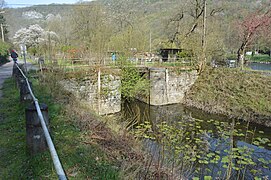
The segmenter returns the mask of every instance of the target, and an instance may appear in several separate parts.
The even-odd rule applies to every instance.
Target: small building
[[[235,68],[237,66],[236,61],[237,60],[227,60],[227,67],[231,68]]]
[[[177,56],[179,52],[183,51],[182,50],[178,48],[162,48],[164,49],[160,49],[160,54],[162,57],[162,61],[165,62],[170,61],[174,61],[178,59],[178,56]]]

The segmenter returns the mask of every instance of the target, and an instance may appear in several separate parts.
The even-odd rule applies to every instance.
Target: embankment
[[[224,114],[230,117],[236,118],[261,124],[266,126],[271,127],[271,77],[260,74],[260,73],[240,71],[236,69],[230,69],[217,68],[213,69],[208,69],[198,78],[196,82],[191,89],[186,95],[184,103],[185,105],[195,107],[211,113]]]

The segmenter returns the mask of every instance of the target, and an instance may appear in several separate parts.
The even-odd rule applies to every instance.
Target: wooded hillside
[[[56,33],[57,37],[54,44],[50,46],[55,53],[60,50],[74,48],[82,54],[90,54],[97,57],[95,59],[101,59],[105,56],[104,52],[116,51],[131,54],[131,49],[136,49],[137,52],[155,52],[161,48],[180,48],[185,50],[181,56],[192,56],[196,59],[202,59],[202,52],[209,62],[213,60],[223,60],[230,53],[244,53],[242,45],[246,41],[245,49],[250,51],[260,49],[270,49],[271,40],[265,36],[270,36],[270,21],[261,24],[257,26],[257,22],[262,22],[260,18],[265,14],[270,20],[270,3],[266,0],[241,0],[237,1],[229,0],[214,0],[210,1],[202,0],[99,0],[101,1],[83,2],[72,5],[59,5],[55,4],[34,6],[30,7],[13,9],[7,9],[5,14],[9,27],[9,36],[10,40],[20,43],[21,39],[14,39],[14,35],[22,28],[27,28],[31,25],[37,24],[44,30]],[[28,48],[33,48],[43,52],[48,51],[48,42],[49,40],[48,35],[42,35],[47,37],[39,46],[35,45],[27,44]],[[256,30],[250,35],[248,40],[244,39],[248,30],[252,28]],[[246,21],[250,16],[257,17],[249,22]],[[248,27],[255,22],[257,27]]]

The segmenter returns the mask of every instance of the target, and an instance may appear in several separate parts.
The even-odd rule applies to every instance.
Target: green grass
[[[189,93],[187,95],[186,100],[187,104],[198,107],[204,110],[215,113],[219,113],[247,119],[257,119],[258,116],[263,117],[271,117],[271,77],[262,75],[255,73],[249,73],[227,68],[224,69],[220,68],[214,69],[207,69],[196,82]]]
[[[8,79],[5,83],[3,89],[3,98],[0,99],[0,150],[0,177],[3,179],[57,179],[57,177],[49,151],[39,154],[33,157],[28,154],[26,148],[25,109],[26,105],[22,103],[19,103],[19,94],[18,90],[15,86],[14,80]],[[39,101],[48,104],[49,111],[51,135],[58,153],[60,159],[67,174],[69,179],[119,179],[119,174],[117,169],[112,164],[108,162],[105,153],[95,144],[91,145],[82,143],[82,138],[85,133],[80,130],[73,122],[69,121],[63,112],[63,105],[54,102],[50,94],[47,94],[46,87],[40,86],[37,81],[33,81],[34,91]]]
[[[0,66],[8,62],[10,61],[6,58],[8,57],[2,56],[0,55]]]
[[[271,57],[269,55],[263,54],[257,54],[259,55],[249,56],[247,54],[246,58],[250,60],[248,61],[255,62],[271,62]]]

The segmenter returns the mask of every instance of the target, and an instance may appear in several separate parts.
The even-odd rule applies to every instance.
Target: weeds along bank
[[[98,179],[119,179],[119,171],[116,165],[100,146],[96,142],[90,143],[86,139],[90,132],[81,127],[85,124],[79,122],[80,119],[87,119],[92,123],[93,127],[104,124],[98,122],[94,116],[89,113],[85,113],[85,118],[81,117],[76,111],[81,107],[79,104],[75,105],[72,96],[62,91],[56,86],[52,87],[53,84],[47,84],[46,78],[41,81],[30,78],[33,83],[34,92],[39,101],[48,104],[51,135],[64,169],[69,179],[87,179],[91,177]],[[14,81],[11,79],[6,81],[3,90],[3,97],[0,101],[1,106],[0,111],[1,116],[0,121],[0,149],[1,153],[0,160],[0,177],[4,179],[57,179],[49,151],[37,155],[33,157],[26,153],[26,135],[24,114],[25,108],[25,104],[19,102],[19,92],[15,85]],[[56,80],[56,77],[51,79],[52,80]],[[80,111],[84,112],[83,107]]]
[[[51,115],[52,135],[58,149],[60,149],[60,157],[69,179],[86,179],[90,177],[94,179],[190,179],[186,177],[198,176],[202,177],[211,173],[205,173],[205,164],[226,165],[235,158],[232,152],[224,154],[221,149],[221,156],[216,150],[210,149],[207,140],[206,131],[201,129],[201,120],[196,120],[189,118],[182,122],[177,122],[172,125],[164,123],[155,125],[154,132],[149,123],[141,125],[133,136],[127,132],[125,126],[123,126],[112,116],[101,117],[94,114],[92,110],[85,104],[80,101],[71,93],[64,90],[58,82],[66,78],[71,78],[74,76],[79,79],[92,72],[86,72],[86,74],[67,74],[61,71],[48,70],[44,75],[39,78],[34,84],[34,90],[40,94],[36,96],[40,98],[41,101],[49,104],[49,112],[51,107],[57,107],[58,111],[56,111]],[[42,159],[45,164],[41,168],[30,171],[32,175],[26,173],[27,167],[19,177],[29,176],[34,178],[39,177],[49,178],[53,179],[53,171],[46,169],[53,166],[50,163],[50,158],[42,156]],[[135,140],[134,136],[140,139],[144,139],[159,143],[160,150],[155,154],[150,155],[143,152],[139,143]],[[224,147],[226,144],[230,144],[235,150],[233,141],[228,141],[229,137],[233,136],[234,128],[234,123],[219,124],[210,120],[208,123],[218,124],[218,129],[221,128],[221,134],[230,133],[225,135],[225,144],[222,137],[222,144],[218,144]],[[24,157],[20,162],[24,161],[32,168],[36,167],[39,161],[29,162],[30,158]],[[240,164],[228,166],[232,168],[241,168],[240,173],[245,167]],[[233,172],[224,168],[223,173],[219,176],[224,177],[224,172]],[[249,162],[253,165],[258,161],[253,161]],[[240,147],[238,153],[244,150]],[[157,144],[151,144],[150,147],[152,147]],[[236,158],[240,158],[239,154]],[[180,157],[180,154],[185,156]]]
[[[49,71],[42,75],[37,82],[39,89],[46,93],[46,97],[52,97],[52,101],[62,107],[60,114],[55,114],[53,115],[61,119],[58,126],[73,126],[76,130],[72,135],[61,143],[64,147],[61,153],[64,157],[62,160],[65,170],[67,169],[69,178],[80,179],[86,179],[90,177],[94,179],[150,179],[157,170],[157,165],[148,154],[142,150],[142,145],[135,139],[133,135],[127,132],[126,128],[126,124],[121,124],[117,119],[112,116],[99,116],[93,113],[93,109],[87,104],[80,100],[71,93],[65,90],[59,82],[66,78],[84,78],[83,74],[67,74],[61,71]],[[55,135],[60,134],[67,131],[63,128],[62,132],[55,132]],[[65,146],[66,142],[73,145],[71,146]],[[70,152],[68,156],[64,155],[66,151]],[[92,72],[85,72],[88,74],[92,74]]]
[[[243,119],[247,121],[250,121],[267,126],[271,127],[271,76],[266,76],[259,73],[251,72],[240,71],[236,69],[228,69],[217,68],[213,69],[207,69],[198,79],[194,85],[186,96],[185,101],[185,105],[195,107],[211,113],[224,114],[230,117],[233,117]]]

